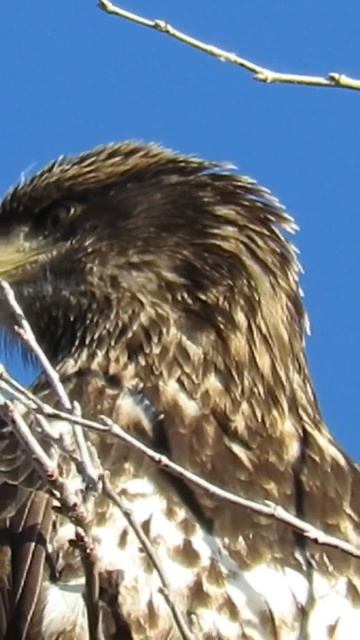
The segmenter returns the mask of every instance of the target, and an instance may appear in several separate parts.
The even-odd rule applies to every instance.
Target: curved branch
[[[16,333],[19,337],[35,355],[46,375],[50,385],[59,399],[63,409],[73,413],[80,411],[79,407],[73,406],[67,394],[58,374],[51,365],[49,360],[37,342],[33,331],[16,299],[12,289],[7,281],[0,279],[0,286],[10,307],[14,313],[15,319],[18,324],[14,327]],[[73,422],[73,431],[83,469],[84,481],[86,488],[90,490],[95,488],[98,480],[96,469],[94,467],[90,454],[81,426]]]
[[[161,468],[206,491],[216,497],[243,508],[248,509],[266,517],[276,520],[297,531],[306,538],[319,545],[335,548],[355,558],[360,558],[360,549],[348,541],[329,534],[291,513],[281,506],[268,500],[258,501],[246,498],[218,486],[173,461],[165,455],[159,453],[106,417],[100,416],[99,421],[87,419],[77,415],[72,415],[54,408],[42,401],[11,378],[2,367],[0,371],[0,389],[13,396],[19,402],[36,414],[40,414],[49,418],[57,418],[63,420],[69,420],[91,431],[110,433],[126,444],[143,454]]]
[[[360,79],[350,77],[344,74],[336,72],[329,72],[327,76],[316,76],[278,72],[259,65],[234,53],[222,49],[197,39],[175,28],[165,21],[158,19],[149,19],[121,8],[108,0],[98,0],[98,5],[104,12],[165,34],[174,39],[216,58],[221,61],[239,66],[253,74],[253,79],[268,84],[280,83],[285,84],[348,89],[360,91]]]

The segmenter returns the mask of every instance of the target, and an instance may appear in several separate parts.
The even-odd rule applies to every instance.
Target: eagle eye
[[[71,203],[56,203],[47,207],[38,214],[35,224],[36,228],[43,233],[53,233],[60,230],[64,223],[68,221],[75,208],[75,206]]]

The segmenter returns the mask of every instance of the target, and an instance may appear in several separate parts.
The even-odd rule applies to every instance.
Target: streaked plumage
[[[0,213],[0,273],[10,281],[39,342],[53,362],[72,399],[79,401],[87,417],[105,414],[176,461],[217,484],[252,499],[271,500],[325,530],[359,545],[359,470],[339,449],[324,424],[314,395],[304,352],[304,335],[307,323],[299,290],[297,253],[282,233],[293,229],[293,223],[277,200],[251,180],[237,176],[212,163],[174,154],[156,146],[130,143],[99,148],[75,158],[59,160],[11,192],[2,202]],[[196,639],[350,639],[360,627],[360,562],[341,552],[311,543],[284,525],[220,501],[165,474],[141,456],[112,438],[91,434],[91,439],[116,491],[126,500],[152,543],[171,581],[173,594]],[[0,446],[0,471],[5,482],[0,489],[4,515],[3,546],[0,558],[1,638],[86,639],[87,634],[80,559],[69,543],[74,528],[50,509],[50,500],[40,492],[27,494],[24,488],[39,486],[30,464],[6,431]],[[93,520],[102,585],[104,638],[166,639],[179,637],[159,588],[159,579],[118,510],[100,496],[93,503]],[[57,572],[56,581],[40,544],[30,544],[24,533],[32,519],[39,522]],[[0,306],[0,322],[11,334],[13,321],[5,303]],[[54,397],[42,380],[36,388],[50,403]],[[39,592],[34,608],[29,602],[29,587]],[[73,472],[67,460],[60,459],[63,471],[70,476]],[[6,635],[7,622],[19,627]]]

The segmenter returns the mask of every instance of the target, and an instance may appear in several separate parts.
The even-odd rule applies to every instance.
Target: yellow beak
[[[0,239],[0,277],[12,282],[18,280],[24,272],[24,268],[37,261],[43,253],[39,247],[31,246],[21,242],[12,242],[8,237],[7,240]]]

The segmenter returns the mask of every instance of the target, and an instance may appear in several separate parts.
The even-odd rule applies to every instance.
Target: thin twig
[[[2,412],[11,424],[16,437],[51,492],[60,505],[60,509],[55,508],[68,518],[76,527],[75,539],[71,545],[79,550],[84,570],[85,582],[85,601],[88,617],[89,640],[100,640],[101,636],[99,628],[100,613],[99,606],[99,578],[94,543],[91,537],[90,525],[82,498],[77,496],[68,482],[62,479],[56,466],[46,453],[13,403],[5,401],[2,407]],[[44,415],[34,414],[42,428],[47,430],[48,437],[51,438],[51,430],[49,430]]]
[[[278,72],[259,65],[234,53],[225,50],[197,39],[175,28],[171,24],[159,19],[149,19],[134,13],[128,11],[114,4],[108,0],[98,0],[98,7],[107,13],[162,33],[181,42],[186,45],[194,48],[216,58],[222,62],[226,62],[243,68],[252,73],[255,80],[269,84],[274,83],[291,84],[322,87],[348,89],[360,91],[360,79],[353,78],[341,73],[335,72],[331,72],[325,77],[299,74],[285,73]]]
[[[73,523],[87,533],[88,531],[88,522],[87,515],[83,507],[82,499],[77,496],[70,483],[62,479],[58,471],[57,467],[46,453],[34,435],[22,416],[13,403],[5,401],[1,408],[1,412],[10,423],[17,438],[22,448],[29,457],[38,472],[50,489],[53,496],[59,501],[61,508],[70,518]]]
[[[30,325],[17,301],[13,290],[7,281],[0,279],[0,285],[4,292],[5,296],[19,326],[15,327],[16,332],[22,340],[36,356],[50,383],[60,400],[63,408],[72,412],[72,405],[61,382],[59,375],[53,368],[50,362],[38,343]]]
[[[66,440],[63,433],[55,433],[45,416],[41,411],[42,407],[42,402],[38,398],[10,376],[6,371],[4,367],[0,363],[0,387],[6,394],[11,396],[12,400],[16,400],[28,409],[35,418],[40,429],[47,439],[53,446],[57,446],[74,464],[81,477],[85,475],[82,461],[71,446]],[[75,415],[82,415],[79,411]],[[72,416],[69,414],[68,422]],[[78,404],[74,403],[74,409]]]
[[[330,535],[306,521],[296,516],[280,506],[270,501],[259,502],[246,498],[217,486],[169,459],[166,455],[160,454],[107,418],[101,417],[102,423],[76,416],[70,418],[86,428],[99,432],[112,434],[123,442],[141,453],[151,460],[159,467],[175,475],[208,492],[212,495],[220,499],[255,512],[266,517],[272,518],[294,529],[317,544],[332,547],[342,551],[356,558],[360,558],[360,549],[343,539]],[[24,405],[28,407],[35,404],[39,413],[51,418],[68,419],[68,414],[52,407],[34,396],[29,391],[24,389]],[[21,384],[14,382],[17,394],[17,400],[21,402]],[[4,377],[11,380],[10,375],[0,371],[0,388],[4,383]],[[6,390],[11,393],[11,384],[7,384]]]
[[[89,446],[86,440],[83,428],[78,424],[72,422],[74,437],[83,467],[85,473],[86,487],[88,490],[93,491],[96,489],[98,482],[98,473],[95,469],[90,453]],[[81,416],[81,407],[76,401],[73,406],[72,415]]]
[[[15,427],[15,434],[41,476],[45,480],[53,494],[61,505],[61,513],[67,516],[77,527],[75,539],[71,545],[80,551],[85,577],[85,601],[88,614],[89,636],[90,640],[99,640],[99,578],[94,544],[88,532],[88,524],[85,510],[82,503],[72,491],[67,482],[61,479],[57,468],[42,447],[20,414],[12,403],[6,400],[1,411],[5,416]],[[102,474],[104,478],[103,494],[119,508],[129,525],[135,534],[158,574],[161,586],[161,592],[171,611],[177,628],[182,640],[194,640],[186,625],[182,615],[172,599],[170,585],[150,543],[145,534],[134,519],[131,513],[112,489],[107,476],[102,469]],[[49,439],[58,444],[58,437],[52,434],[45,417],[49,412],[49,407],[30,393],[15,381],[12,390],[11,378],[2,367],[0,371],[0,386],[5,387],[6,391],[15,395],[18,402],[23,402],[25,407],[32,412]],[[71,418],[81,421],[80,411],[72,414]],[[70,418],[67,413],[63,413],[66,419]],[[44,407],[45,411],[40,413]]]
[[[58,492],[57,480],[58,478],[56,467],[51,459],[46,453],[41,445],[36,438],[18,410],[12,402],[6,400],[1,407],[1,413],[10,424],[22,448],[29,457],[39,474],[46,483],[50,482],[55,492],[55,496]]]
[[[178,631],[182,640],[194,640],[193,636],[188,629],[186,624],[174,601],[171,596],[171,587],[162,567],[150,542],[143,530],[138,524],[130,511],[116,493],[112,489],[108,479],[108,473],[105,473],[103,480],[103,492],[106,497],[117,506],[126,520],[129,526],[133,531],[158,575],[161,585],[161,592],[168,606],[172,613]]]
[[[15,330],[21,339],[34,354],[37,358],[48,379],[51,386],[58,397],[63,408],[71,413],[75,413],[74,408],[57,372],[55,371],[46,355],[38,343],[30,325],[16,299],[14,292],[9,283],[4,280],[0,280],[0,285],[19,325]],[[98,476],[91,459],[84,433],[80,425],[72,422],[68,417],[68,420],[72,425],[75,442],[83,465],[85,486],[90,490],[94,490],[98,481]]]
[[[307,538],[318,544],[337,548],[356,558],[360,558],[360,549],[346,541],[326,533],[304,520],[289,512],[281,506],[267,500],[260,502],[245,498],[227,490],[221,488],[174,462],[164,455],[158,453],[107,418],[101,417],[113,435],[142,453],[159,467],[185,480],[219,498],[228,502],[274,519],[296,530]],[[99,423],[89,420],[83,420],[82,425],[91,429],[99,430]]]
[[[41,401],[33,394],[27,389],[11,377],[7,372],[4,366],[0,363],[0,388],[4,390],[6,393],[10,393],[13,398],[18,400],[25,406],[29,409],[41,408]]]

